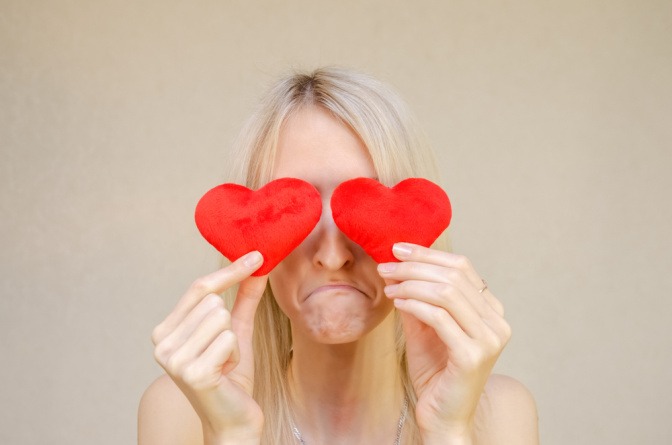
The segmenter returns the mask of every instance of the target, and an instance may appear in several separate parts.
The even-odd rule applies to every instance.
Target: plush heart
[[[331,208],[334,221],[341,231],[352,240],[358,244],[378,263],[398,261],[392,254],[392,245],[397,242],[408,242],[429,247],[449,225],[453,213],[448,196],[439,186],[428,180],[420,178],[410,178],[402,181],[392,188],[388,188],[376,180],[368,178],[357,178],[342,183],[334,190],[331,200]]]
[[[253,250],[257,250],[264,256],[264,264],[252,275],[259,276],[267,274],[309,235],[319,220],[322,212],[322,205],[319,193],[314,186],[302,180],[291,178],[282,178],[268,183],[257,191],[253,191],[241,185],[228,183],[220,185],[208,191],[198,202],[195,213],[196,224],[203,237],[228,259],[232,261]]]

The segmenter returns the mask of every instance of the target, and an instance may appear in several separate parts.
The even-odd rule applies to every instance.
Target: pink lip
[[[362,294],[364,293],[355,287],[351,285],[345,284],[331,284],[329,285],[324,285],[317,288],[311,291],[306,298],[306,299],[318,293],[327,291],[336,290],[346,290],[355,291]]]

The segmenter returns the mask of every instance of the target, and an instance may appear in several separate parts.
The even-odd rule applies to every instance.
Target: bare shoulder
[[[484,393],[480,401],[476,416],[476,445],[496,445],[500,444],[515,445],[538,445],[539,441],[538,432],[538,417],[536,403],[532,394],[521,382],[509,376],[493,374],[487,382]]]
[[[143,394],[140,401],[138,412],[138,445],[169,445],[176,444],[203,445],[201,421],[186,397],[169,376],[165,374],[153,381]]]

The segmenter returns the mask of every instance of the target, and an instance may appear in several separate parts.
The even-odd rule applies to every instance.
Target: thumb
[[[406,312],[399,310],[399,314],[401,318],[403,331],[405,336],[407,340],[412,337],[414,333],[418,332],[418,330],[422,329],[427,326],[414,316]],[[385,285],[397,284],[402,281],[384,278]]]
[[[244,340],[251,339],[254,326],[254,321],[256,310],[265,290],[268,278],[269,276],[265,275],[260,277],[251,276],[241,281],[238,289],[233,307],[231,311],[231,317],[232,329],[236,334],[240,340]]]
[[[408,339],[413,339],[415,335],[427,329],[431,329],[425,323],[421,321],[413,315],[400,310],[399,313],[402,322],[402,326],[404,334],[408,343]]]
[[[402,326],[404,334],[407,340],[407,342],[414,337],[414,335],[420,331],[430,328],[423,322],[418,319],[413,315],[402,310],[398,310],[402,322]],[[402,281],[387,278],[383,278],[386,285],[398,284]]]

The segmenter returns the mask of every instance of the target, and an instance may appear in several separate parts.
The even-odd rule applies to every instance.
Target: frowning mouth
[[[321,286],[313,290],[307,295],[306,299],[321,293],[326,293],[328,292],[336,294],[341,292],[344,293],[350,293],[355,292],[365,296],[367,295],[352,285],[344,284],[330,284]]]

